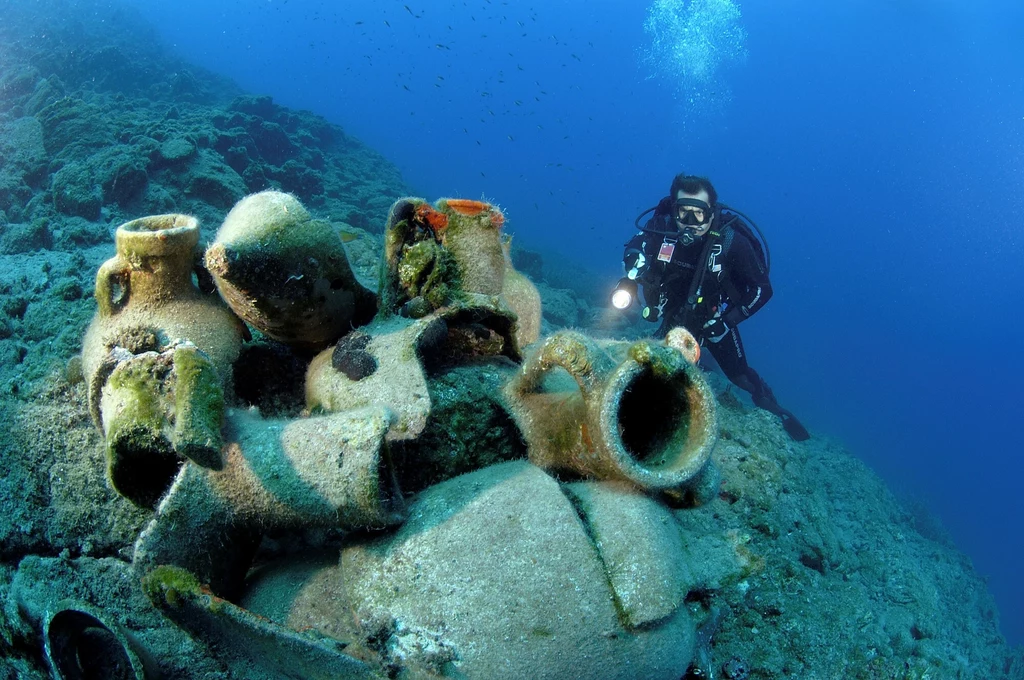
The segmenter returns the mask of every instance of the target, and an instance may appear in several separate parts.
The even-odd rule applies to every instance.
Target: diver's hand
[[[702,336],[711,343],[719,343],[730,331],[730,329],[720,316],[715,316],[704,324],[702,328]]]

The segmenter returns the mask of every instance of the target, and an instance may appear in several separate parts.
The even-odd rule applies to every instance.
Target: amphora
[[[95,291],[98,309],[83,342],[83,368],[89,390],[89,405],[95,424],[103,430],[108,444],[108,475],[115,489],[142,506],[154,504],[176,472],[182,456],[206,467],[220,468],[220,425],[223,418],[224,390],[229,383],[232,363],[238,358],[244,325],[215,294],[204,293],[198,286],[199,276],[206,275],[198,266],[199,227],[196,218],[176,213],[140,218],[121,225],[115,233],[116,255],[99,267]]]

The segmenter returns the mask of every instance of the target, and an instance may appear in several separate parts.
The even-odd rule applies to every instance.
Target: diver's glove
[[[728,327],[734,328],[748,317],[743,308],[737,305],[729,305],[726,311],[722,314],[722,318]]]
[[[719,343],[731,330],[720,316],[715,316],[704,324],[702,328],[702,337],[712,343]]]

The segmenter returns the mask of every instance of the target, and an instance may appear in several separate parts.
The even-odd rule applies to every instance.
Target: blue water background
[[[553,251],[546,259],[585,262],[614,283],[634,216],[666,194],[671,177],[680,170],[711,176],[723,199],[751,215],[770,237],[775,299],[742,328],[750,359],[779,396],[812,430],[837,438],[884,476],[897,492],[927,500],[991,584],[1010,643],[1024,643],[1022,413],[1024,378],[1021,308],[1024,286],[1024,7],[1018,1],[920,0],[742,2],[746,62],[720,64],[711,82],[679,92],[670,74],[640,63],[652,37],[643,30],[648,4],[607,0],[426,2],[231,0],[136,3],[183,55],[285,105],[320,112],[387,156],[422,196],[488,197],[506,210],[509,228],[525,245]],[[699,111],[687,102],[696,93]]]

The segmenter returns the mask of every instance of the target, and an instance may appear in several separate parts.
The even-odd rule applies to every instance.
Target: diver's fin
[[[805,427],[801,424],[797,418],[787,411],[784,411],[780,416],[782,420],[783,427],[789,435],[794,441],[800,442],[808,440],[811,436]]]

